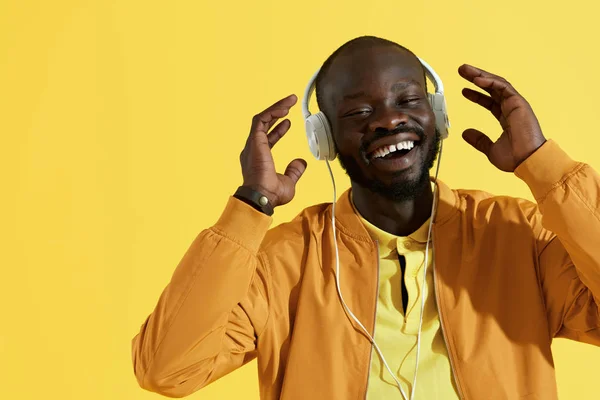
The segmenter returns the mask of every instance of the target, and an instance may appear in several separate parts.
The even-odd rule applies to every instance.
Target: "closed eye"
[[[415,98],[410,98],[404,99],[398,102],[399,105],[410,104],[416,103],[417,102],[421,100],[421,98],[417,97],[413,97]]]
[[[361,109],[359,110],[352,111],[350,112],[345,114],[343,117],[361,116],[366,115],[371,111],[367,109]]]

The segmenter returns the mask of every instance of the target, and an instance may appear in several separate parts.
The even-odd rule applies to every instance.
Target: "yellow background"
[[[464,128],[477,127],[495,136],[499,130],[493,118],[460,96],[464,84],[455,71],[462,62],[472,63],[507,77],[533,105],[547,137],[554,138],[571,156],[599,168],[598,104],[600,60],[597,50],[599,5],[591,0],[562,2],[511,0],[498,2],[436,1],[228,1],[4,0],[0,2],[0,245],[0,399],[149,399],[158,397],[138,388],[132,372],[130,341],[157,300],[179,260],[197,233],[215,221],[229,196],[241,182],[238,159],[253,115],[288,93],[302,94],[307,79],[332,51],[348,39],[363,34],[376,34],[408,46],[432,65],[444,80],[452,125],[451,138],[446,142],[440,178],[453,187],[473,188],[531,198],[527,187],[513,175],[499,172],[459,137]],[[287,220],[309,204],[331,200],[331,187],[326,168],[310,158],[303,131],[300,109],[292,111],[292,130],[275,149],[276,164],[282,169],[292,157],[303,156],[310,162],[295,201],[276,212],[275,223]],[[558,340],[554,345],[560,399],[597,399],[599,348]],[[206,399],[258,399],[254,362],[191,397]],[[339,186],[346,187],[349,182],[335,163]]]

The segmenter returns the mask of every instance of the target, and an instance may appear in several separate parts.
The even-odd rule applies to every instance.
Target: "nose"
[[[369,128],[371,131],[382,130],[390,131],[402,125],[406,125],[409,119],[408,115],[398,110],[389,107],[385,107],[377,113],[369,124]]]

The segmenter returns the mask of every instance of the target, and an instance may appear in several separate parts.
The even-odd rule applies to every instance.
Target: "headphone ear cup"
[[[324,113],[318,112],[305,119],[305,125],[306,133],[310,150],[314,157],[319,160],[327,160],[331,161],[335,159],[337,155],[329,123]]]
[[[434,94],[428,93],[428,97],[433,111],[435,116],[436,123],[436,127],[440,133],[441,139],[446,139],[449,135],[449,130],[450,125],[447,112],[445,98],[442,93],[436,93]]]

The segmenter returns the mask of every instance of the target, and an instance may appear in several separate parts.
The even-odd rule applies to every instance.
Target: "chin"
[[[410,174],[410,177],[405,176],[400,179],[396,179],[387,184],[377,180],[372,180],[366,188],[375,193],[383,196],[394,201],[403,201],[415,199],[420,196],[423,192],[429,188],[430,177],[428,169],[423,169],[417,174]]]
[[[422,162],[415,165],[409,169],[400,171],[393,173],[391,178],[389,173],[384,176],[378,176],[371,173],[367,174],[358,164],[354,159],[350,160],[344,157],[340,157],[340,162],[353,184],[355,184],[376,194],[394,201],[402,201],[411,200],[420,196],[428,187],[430,178],[429,173],[429,168]]]

